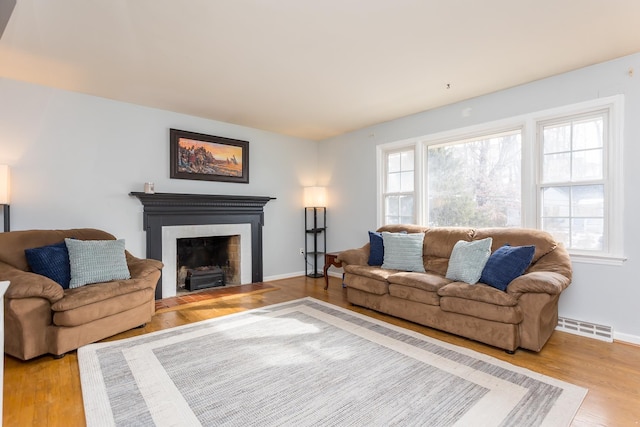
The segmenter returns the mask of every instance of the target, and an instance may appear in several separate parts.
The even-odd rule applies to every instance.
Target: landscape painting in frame
[[[249,142],[240,140],[197,133],[174,129],[170,129],[170,178],[245,183],[249,183]]]

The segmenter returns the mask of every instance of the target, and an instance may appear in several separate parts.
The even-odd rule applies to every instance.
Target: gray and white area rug
[[[479,353],[455,346],[310,298],[304,298],[118,341],[88,345],[78,350],[83,397],[88,426],[392,426],[569,426],[586,394],[586,389],[523,369]]]

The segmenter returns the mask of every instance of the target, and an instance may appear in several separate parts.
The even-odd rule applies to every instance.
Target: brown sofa
[[[82,240],[115,240],[114,235],[95,229],[72,229],[67,230],[35,230],[0,233],[0,280],[9,280],[10,284],[4,298],[5,353],[20,359],[26,360],[48,353],[59,356],[85,345],[142,325],[150,320],[155,311],[155,288],[161,273],[162,263],[155,260],[139,259],[125,252],[130,279],[82,286],[74,289],[65,289],[52,279],[30,272],[24,250],[62,242],[66,237]]]
[[[518,348],[540,351],[551,335],[557,324],[559,295],[571,283],[572,271],[570,258],[564,246],[555,242],[551,235],[542,231],[530,229],[511,229],[431,228],[412,225],[393,225],[381,227],[378,231],[417,233],[425,233],[422,256],[425,273],[383,269],[379,266],[368,266],[369,242],[360,248],[343,251],[337,256],[344,266],[348,302],[478,341],[513,352]],[[452,281],[445,278],[451,253],[456,242],[480,240],[492,236],[492,252],[506,244],[513,246],[536,245],[533,260],[523,275],[510,282],[505,292],[482,283],[470,284]]]

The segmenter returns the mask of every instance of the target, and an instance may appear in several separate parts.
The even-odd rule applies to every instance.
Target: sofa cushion
[[[389,293],[391,296],[407,300],[421,303],[438,307],[440,298],[435,291],[428,291],[412,287],[390,283],[389,286]]]
[[[516,247],[505,245],[498,249],[490,256],[482,273],[480,280],[484,283],[506,292],[507,287],[512,280],[522,275],[530,264],[534,255],[535,250],[535,246],[520,246]]]
[[[345,273],[351,273],[356,275],[374,279],[377,280],[387,281],[388,277],[393,274],[398,272],[394,270],[387,270],[380,267],[373,266],[353,265],[345,265],[344,268]]]
[[[369,231],[370,250],[369,255],[368,264],[374,266],[378,266],[382,265],[383,261],[384,253],[384,247],[382,235],[380,232],[375,232]]]
[[[153,301],[154,290],[150,288],[144,288],[133,292],[117,296],[101,301],[95,302],[91,304],[79,306],[75,308],[63,311],[55,311],[53,315],[53,322],[56,326],[71,327],[84,325],[90,322],[110,316],[125,312],[141,305],[149,305],[149,311],[151,312],[150,301]]]
[[[376,295],[383,295],[388,294],[388,289],[389,285],[386,280],[378,280],[349,273],[346,273],[344,277],[344,284],[350,289],[357,289],[361,291]]]
[[[115,281],[88,285],[77,288],[69,289],[64,291],[64,297],[52,304],[51,309],[57,312],[71,310],[83,306],[107,300],[122,295],[127,295],[145,289],[153,289],[148,280],[142,279],[128,279],[130,280]]]
[[[69,256],[66,244],[63,240],[62,242],[35,248],[25,249],[25,255],[30,268],[33,273],[45,276],[53,280],[59,284],[65,289],[69,288],[70,278],[70,269]]]
[[[115,240],[107,240],[85,241],[64,238],[68,249],[71,273],[70,288],[76,288],[88,284],[128,279],[131,277],[127,266],[125,252],[125,242],[123,239]]]
[[[512,324],[518,324],[522,322],[523,318],[523,314],[520,306],[507,306],[497,305],[481,301],[472,301],[467,299],[452,297],[442,297],[440,300],[440,307],[443,311],[467,315],[482,319],[498,322]]]
[[[408,271],[425,272],[423,262],[423,247],[424,233],[396,233],[382,232],[384,244],[384,258],[382,268]]]
[[[490,286],[480,283],[473,285],[461,282],[453,282],[444,286],[438,290],[438,294],[441,297],[455,297],[475,301],[480,301],[495,305],[506,306],[513,306],[517,305],[518,301],[515,297]]]
[[[491,253],[490,249],[492,241],[490,237],[485,239],[468,242],[461,240],[454,245],[446,274],[446,278],[454,281],[460,281],[471,284],[475,284],[479,281],[484,268]]]
[[[391,283],[415,288],[427,291],[435,292],[442,287],[451,282],[452,281],[436,274],[430,273],[402,272],[398,272],[388,276],[387,280]]]

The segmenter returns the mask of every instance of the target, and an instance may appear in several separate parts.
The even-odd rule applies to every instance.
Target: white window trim
[[[608,142],[605,161],[607,166],[606,188],[608,216],[607,231],[609,242],[608,253],[589,254],[573,250],[569,251],[573,262],[611,265],[620,265],[627,259],[623,254],[623,173],[622,168],[623,150],[622,131],[624,127],[624,95],[616,95],[565,106],[558,107],[467,127],[445,131],[410,139],[382,144],[376,146],[377,160],[377,219],[378,227],[384,224],[384,201],[381,196],[384,188],[385,153],[403,148],[414,148],[415,174],[415,205],[417,222],[425,224],[424,174],[426,173],[426,147],[454,140],[460,140],[484,134],[496,133],[507,130],[522,128],[522,158],[536,158],[536,162],[522,161],[522,227],[539,228],[537,189],[539,166],[536,132],[538,122],[566,116],[584,113],[599,109],[610,109]]]

